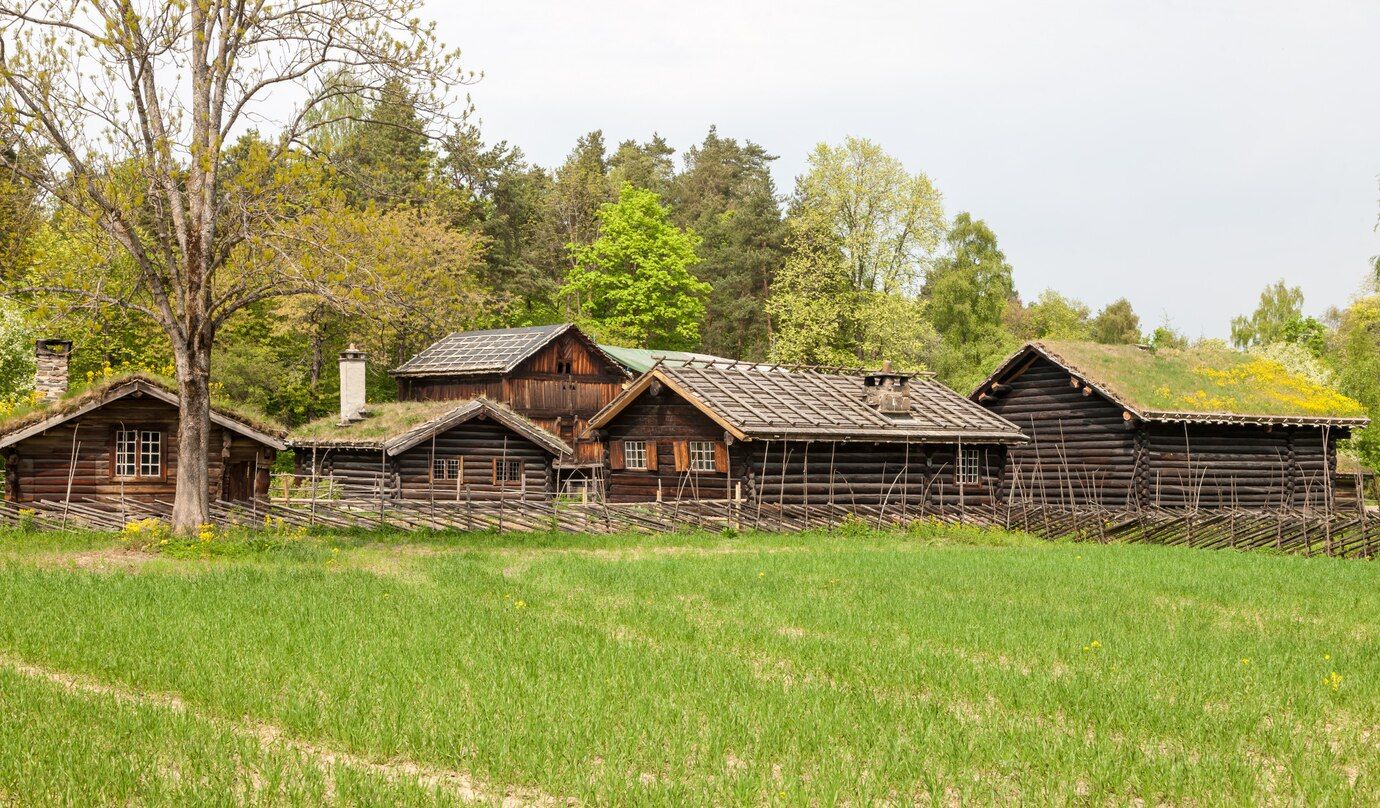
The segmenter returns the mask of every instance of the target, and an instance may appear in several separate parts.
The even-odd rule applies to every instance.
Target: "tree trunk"
[[[209,520],[209,458],[210,410],[209,373],[211,338],[197,339],[184,349],[175,351],[180,403],[176,468],[176,489],[172,518],[172,530],[183,535],[195,534],[200,526]]]

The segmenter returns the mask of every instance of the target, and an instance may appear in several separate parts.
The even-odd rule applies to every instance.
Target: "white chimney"
[[[339,359],[340,381],[340,419],[342,424],[359,420],[366,405],[366,354],[352,343],[347,350],[341,353]]]
[[[68,392],[70,356],[73,344],[71,341],[58,339],[40,339],[35,342],[35,363],[36,367],[34,389],[47,402],[59,401]]]

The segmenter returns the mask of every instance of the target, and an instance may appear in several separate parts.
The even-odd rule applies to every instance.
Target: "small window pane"
[[[133,477],[137,474],[136,451],[138,434],[136,430],[117,430],[116,435],[116,450],[115,472],[117,477]]]
[[[980,464],[980,455],[979,450],[965,448],[960,452],[957,472],[957,481],[961,484],[977,484],[980,480],[979,468]]]
[[[521,460],[495,460],[495,480],[500,485],[516,485],[521,484],[523,464]]]
[[[690,465],[692,471],[711,472],[715,471],[714,443],[707,441],[692,441],[689,443]]]
[[[156,477],[161,475],[161,459],[162,439],[161,432],[145,430],[140,433],[139,460],[139,476],[150,477]]]
[[[438,457],[433,459],[433,479],[440,480],[451,480],[458,479],[460,468],[460,460],[457,458],[448,458]]]
[[[624,441],[624,467],[632,470],[644,470],[648,468],[647,445],[645,441]]]

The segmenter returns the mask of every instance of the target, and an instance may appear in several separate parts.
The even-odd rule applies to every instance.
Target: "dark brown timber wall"
[[[1006,380],[1010,390],[983,400],[983,406],[1017,424],[1033,442],[1012,449],[1000,496],[1003,501],[1062,507],[1092,505],[1113,508],[1144,506],[1179,507],[1322,507],[1327,501],[1329,468],[1335,467],[1335,443],[1347,432],[1313,427],[1280,427],[1128,421],[1124,409],[1074,380],[1068,370],[1041,357]]]
[[[150,501],[156,499],[171,501],[176,489],[178,409],[160,400],[144,396],[126,396],[6,449],[6,499],[22,502],[62,500],[68,495],[69,475],[71,499]],[[274,450],[255,441],[213,426],[209,438],[208,480],[210,497],[241,499],[266,495]],[[116,429],[153,430],[161,433],[161,473],[155,477],[116,478],[113,457]]]
[[[655,501],[659,496],[664,500],[722,499],[732,495],[730,476],[739,479],[745,456],[742,443],[729,447],[722,427],[679,396],[656,384],[625,408],[605,429],[608,439],[606,497],[613,502]],[[715,472],[688,469],[688,444],[692,441],[714,442],[717,463]],[[624,450],[625,441],[646,441],[649,462],[646,469],[628,468]]]
[[[652,501],[660,494],[663,501],[724,498],[738,495],[771,503],[862,505],[887,503],[991,505],[999,491],[1006,450],[998,445],[973,445],[979,456],[979,482],[957,486],[954,462],[957,445],[872,442],[792,441],[753,441],[728,443],[723,428],[676,394],[655,385],[608,423],[606,430],[609,445],[608,498],[615,502]],[[715,472],[689,470],[685,446],[691,441],[715,442],[716,466]],[[645,441],[654,460],[645,470],[627,468],[626,441]]]
[[[434,446],[429,440],[396,457],[384,458],[381,449],[317,448],[315,456],[319,469],[318,494],[331,490],[345,498],[378,498],[381,489],[389,499],[469,501],[508,499],[545,500],[552,498],[551,455],[535,444],[494,423],[477,421],[466,422],[436,436]],[[311,489],[312,448],[295,448],[298,473],[305,476],[302,491]],[[517,482],[499,483],[495,465],[505,460],[521,463],[521,475]],[[433,478],[433,458],[460,461],[457,478]]]
[[[505,404],[569,443],[575,448],[577,462],[599,463],[604,448],[596,443],[575,440],[582,433],[589,419],[620,393],[626,377],[601,354],[592,350],[580,339],[566,332],[506,375],[410,377],[398,378],[399,400],[462,400],[483,396]]]

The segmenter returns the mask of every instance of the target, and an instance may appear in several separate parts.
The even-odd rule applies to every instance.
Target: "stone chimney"
[[[342,424],[350,423],[361,420],[366,404],[366,354],[352,343],[347,350],[342,352],[339,357],[340,385],[340,419]]]
[[[36,367],[34,387],[45,401],[53,402],[61,399],[68,392],[70,355],[73,344],[70,340],[54,339],[44,339],[35,341],[35,353]]]
[[[864,386],[867,404],[877,409],[879,413],[891,416],[909,416],[911,404],[910,385],[911,374],[893,372],[891,362],[886,360],[881,371],[872,373],[864,377]]]

